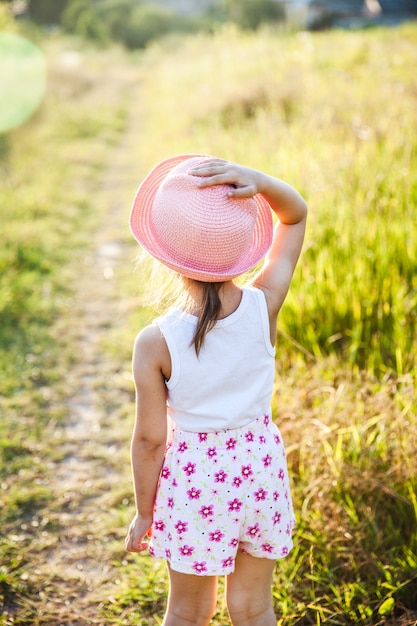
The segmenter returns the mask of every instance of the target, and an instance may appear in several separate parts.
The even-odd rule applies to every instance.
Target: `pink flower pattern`
[[[180,554],[184,556],[191,556],[195,548],[187,545],[183,545],[185,546],[181,546],[179,549]]]
[[[209,458],[213,458],[217,456],[217,454],[216,447],[209,447],[207,451],[207,455]]]
[[[249,526],[247,530],[247,532],[248,536],[252,537],[256,537],[260,536],[260,532],[259,525],[257,522],[254,526]]]
[[[224,470],[220,470],[220,471],[215,473],[214,478],[215,476],[215,483],[220,482],[224,483],[227,477],[227,475],[225,471]]]
[[[167,559],[175,570],[200,575],[216,575],[232,573],[234,567],[234,559],[238,550],[274,559],[286,556],[292,546],[291,536],[294,522],[284,447],[276,427],[267,414],[242,428],[218,433],[202,433],[173,432],[173,439],[168,446],[156,497],[153,530],[149,551],[152,556]]]
[[[209,533],[209,537],[210,541],[220,542],[224,535],[220,530],[215,530],[217,531],[211,532]]]
[[[273,551],[273,547],[272,545],[268,543],[264,543],[263,545],[262,543],[262,550],[266,553],[271,553]]]
[[[213,516],[213,506],[215,505],[203,505],[199,511],[198,511],[203,518],[205,519],[209,517]]]
[[[257,502],[262,501],[260,500],[265,500],[268,492],[264,489],[261,486],[254,494],[255,498]]]
[[[192,568],[196,574],[203,574],[207,571],[206,562],[204,561],[202,562],[194,562]]]
[[[247,480],[253,473],[251,466],[252,465],[248,465],[246,466],[242,466],[241,473],[244,479]]]
[[[202,489],[197,489],[197,488],[193,486],[191,489],[187,490],[187,494],[189,499],[193,500],[194,499],[199,499],[201,494]]]
[[[195,473],[195,469],[196,465],[195,463],[188,462],[186,466],[183,467],[184,472],[189,476]]]
[[[263,464],[264,462],[264,467],[268,467],[270,466],[272,461],[272,458],[269,454],[262,458]]]
[[[240,511],[241,508],[243,503],[237,498],[236,498],[232,501],[228,501],[228,506],[229,504],[228,511]]]
[[[164,466],[162,469],[161,473],[161,477],[164,479],[168,479],[170,475],[170,471],[168,467]]]
[[[234,560],[232,556],[230,556],[226,559],[223,559],[222,562],[222,566],[227,570],[234,566],[233,565]]]
[[[179,535],[180,534],[186,532],[188,527],[188,523],[179,520],[175,525],[175,527]]]

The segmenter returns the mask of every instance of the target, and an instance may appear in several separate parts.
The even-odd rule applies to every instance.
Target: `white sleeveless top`
[[[270,412],[270,404],[273,388],[275,365],[275,348],[271,345],[268,313],[265,297],[262,291],[253,287],[244,287],[239,307],[229,316],[217,321],[214,327],[208,332],[198,357],[192,343],[198,318],[177,309],[172,309],[165,315],[155,320],[165,338],[171,358],[171,378],[166,382],[168,415],[180,429],[195,432],[211,432],[244,426],[254,419]]]

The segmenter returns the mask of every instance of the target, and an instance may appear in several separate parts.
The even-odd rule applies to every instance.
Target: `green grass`
[[[50,84],[41,110],[25,125],[0,139],[0,218],[3,244],[0,250],[0,524],[0,604],[7,606],[2,624],[56,624],[57,614],[46,608],[38,589],[65,603],[65,569],[48,578],[38,565],[60,541],[63,515],[74,515],[74,533],[91,546],[93,558],[109,569],[105,583],[95,590],[96,597],[89,610],[99,624],[162,624],[167,582],[164,563],[124,553],[122,541],[133,507],[128,451],[134,401],[128,374],[133,336],[152,314],[142,306],[144,275],[128,266],[118,273],[118,291],[133,298],[126,318],[103,331],[101,346],[106,359],[117,364],[107,383],[96,383],[107,416],[102,429],[83,452],[94,467],[106,462],[118,476],[114,485],[97,485],[99,500],[94,510],[88,509],[88,493],[73,493],[64,510],[53,498],[53,468],[64,458],[67,378],[79,359],[71,342],[76,324],[70,313],[77,273],[82,271],[82,257],[101,221],[103,171],[126,124],[128,102],[116,78],[129,71],[130,80],[141,83],[141,101],[130,103],[141,120],[141,132],[128,159],[139,180],[156,161],[175,153],[200,151],[240,161],[287,179],[305,194],[311,210],[305,248],[282,317],[277,342],[277,376],[272,409],[286,442],[297,521],[294,551],[277,565],[273,591],[279,625],[415,624],[417,609],[417,487],[415,467],[417,448],[416,346],[417,156],[415,65],[417,60],[417,26],[413,24],[391,29],[292,35],[270,32],[245,35],[229,27],[214,35],[164,41],[142,56],[124,57],[117,51],[81,51],[83,63],[71,70],[76,43],[52,38],[46,47]],[[114,224],[134,256],[137,249],[127,230],[128,201]],[[214,626],[228,624],[224,602],[220,596]],[[62,625],[76,620],[69,604]],[[74,598],[86,591],[73,583]]]

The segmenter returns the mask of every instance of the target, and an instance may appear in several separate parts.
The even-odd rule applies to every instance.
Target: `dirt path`
[[[72,328],[74,364],[68,375],[68,392],[66,400],[69,404],[70,416],[59,436],[62,460],[53,467],[53,484],[48,485],[56,497],[56,506],[49,521],[58,526],[58,532],[51,533],[50,548],[43,548],[33,565],[37,580],[46,581],[36,606],[37,624],[74,626],[104,623],[100,615],[100,606],[110,594],[115,578],[109,558],[109,545],[112,541],[102,519],[110,512],[112,492],[120,482],[120,449],[125,447],[114,427],[120,408],[132,403],[132,386],[126,366],[116,358],[112,361],[102,353],[102,344],[109,329],[125,324],[131,308],[131,295],[120,293],[116,277],[119,267],[132,267],[132,249],[123,242],[126,232],[126,190],[136,186],[138,170],[132,162],[134,144],[138,139],[140,122],[137,118],[134,105],[137,87],[133,82],[128,87],[131,93],[131,112],[129,122],[121,140],[110,156],[109,165],[103,175],[98,201],[101,205],[101,226],[94,236],[90,250],[80,262],[75,295],[67,317],[60,322],[59,333]]]

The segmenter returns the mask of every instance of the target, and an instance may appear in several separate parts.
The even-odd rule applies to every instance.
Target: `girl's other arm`
[[[165,454],[167,433],[166,390],[161,364],[167,350],[166,345],[157,326],[147,326],[138,336],[135,342],[133,357],[133,374],[136,392],[136,419],[131,444],[131,464],[133,477],[136,508],[136,514],[130,525],[125,543],[127,551],[140,552],[147,548],[147,544],[144,540],[145,536],[149,535],[153,520],[153,509],[158,482]]]

